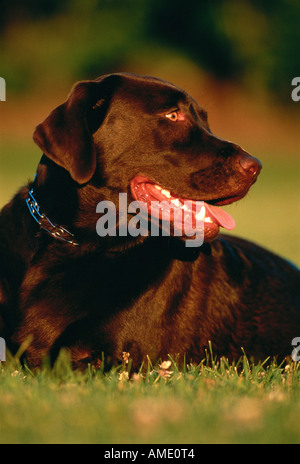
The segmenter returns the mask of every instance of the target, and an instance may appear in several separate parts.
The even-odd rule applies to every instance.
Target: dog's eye
[[[178,121],[179,117],[178,116],[178,111],[174,111],[172,112],[165,115],[165,116],[173,122],[174,122]]]

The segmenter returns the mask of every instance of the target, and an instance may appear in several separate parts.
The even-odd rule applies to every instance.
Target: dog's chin
[[[218,237],[220,231],[220,227],[215,223],[211,223],[213,224],[205,224],[204,227],[204,242],[210,242],[214,240]]]
[[[217,224],[213,223],[208,225],[206,223],[204,226],[204,238],[203,242],[205,243],[209,243],[213,241],[218,237],[220,232],[220,228]],[[181,237],[177,237],[182,241],[185,242],[188,240],[196,240],[196,234],[192,237],[188,237],[183,234]],[[171,224],[171,228],[172,226],[174,224]]]

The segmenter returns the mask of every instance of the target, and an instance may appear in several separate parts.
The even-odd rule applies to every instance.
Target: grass
[[[178,369],[175,362],[168,361],[155,367],[149,366],[146,374],[138,373],[128,378],[128,365],[124,364],[106,374],[89,369],[84,373],[72,371],[67,354],[62,352],[52,372],[47,366],[33,373],[26,367],[22,368],[17,360],[11,359],[0,366],[0,443],[29,444],[78,443],[91,444],[191,444],[214,443],[300,443],[300,363],[288,362],[284,367],[273,362],[252,365],[244,355],[237,364],[229,364],[226,359],[214,360],[209,356],[198,365],[188,365],[182,370]]]

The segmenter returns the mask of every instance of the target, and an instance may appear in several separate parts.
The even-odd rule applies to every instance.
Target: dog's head
[[[218,207],[241,199],[255,181],[261,169],[261,164],[237,145],[217,137],[212,133],[207,121],[207,113],[185,92],[170,83],[156,78],[121,73],[103,76],[96,80],[79,82],[73,88],[67,100],[50,114],[45,121],[36,128],[34,139],[47,157],[67,171],[78,186],[93,185],[99,189],[99,202],[103,197],[116,202],[118,192],[128,192],[128,201],[139,200],[150,204],[154,201],[167,201],[174,208],[182,209],[187,200],[204,202],[205,209],[203,213],[205,240],[213,240],[218,234],[220,225],[228,230],[234,228],[234,222],[230,215]]]

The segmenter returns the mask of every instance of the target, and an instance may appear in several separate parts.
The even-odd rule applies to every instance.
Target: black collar
[[[33,188],[28,192],[28,196],[26,201],[29,211],[31,215],[34,219],[40,226],[40,227],[50,235],[55,238],[63,241],[75,246],[79,246],[79,243],[73,239],[74,235],[62,226],[56,224],[50,221],[50,220],[45,214],[40,211],[40,207],[34,196],[33,192]]]

